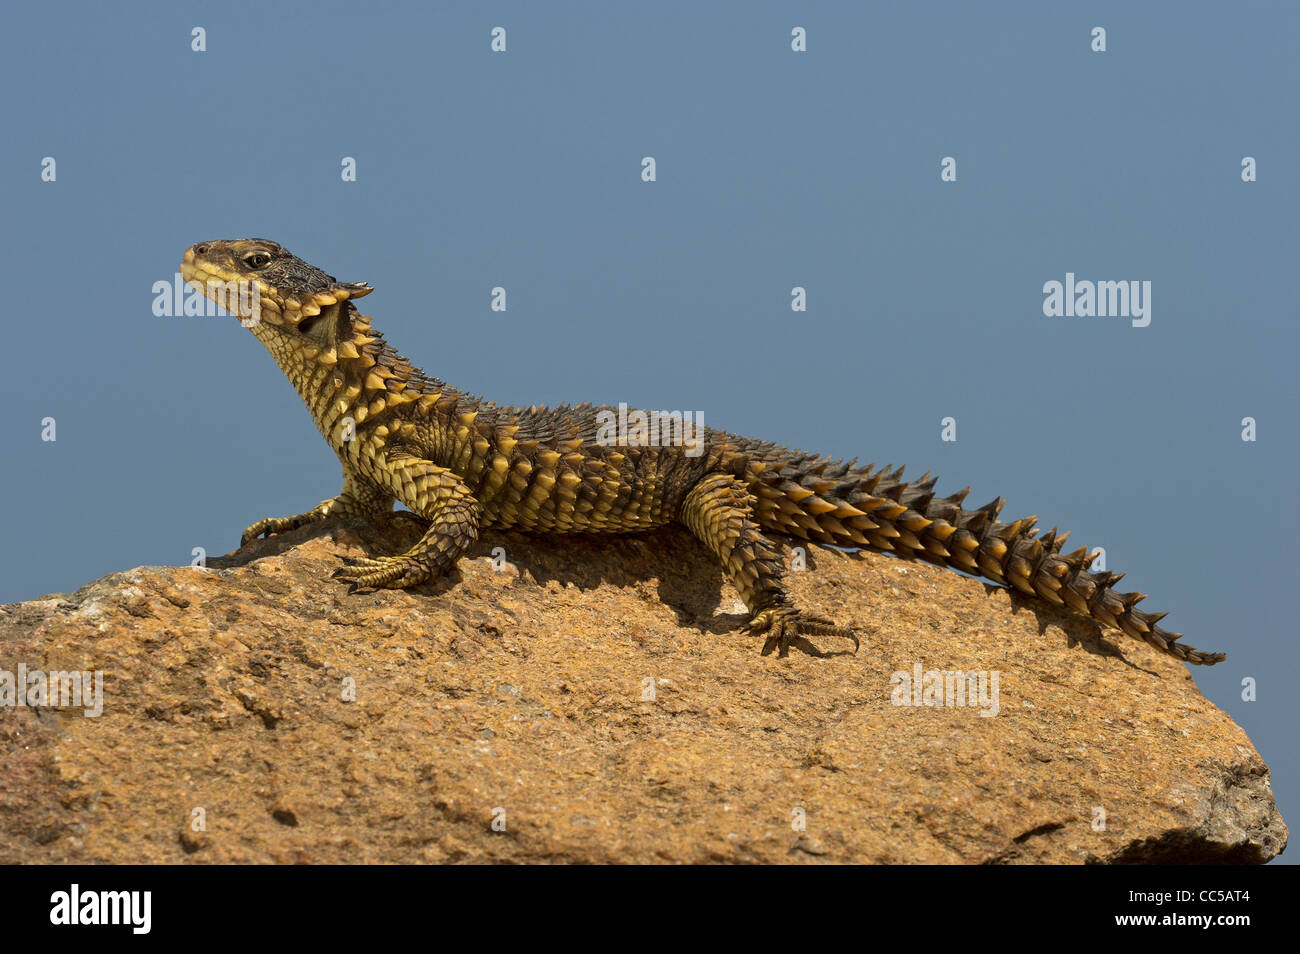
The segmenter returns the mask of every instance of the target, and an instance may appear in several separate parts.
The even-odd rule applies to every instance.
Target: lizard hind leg
[[[858,639],[851,629],[838,626],[829,620],[804,614],[791,604],[782,580],[783,566],[775,546],[763,536],[753,516],[754,500],[745,482],[729,474],[719,473],[707,476],[694,487],[683,502],[679,519],[717,557],[753,615],[748,626],[750,632],[766,636],[763,655],[778,649],[780,657],[787,657],[790,645],[802,636],[820,635],[852,639],[856,653]]]

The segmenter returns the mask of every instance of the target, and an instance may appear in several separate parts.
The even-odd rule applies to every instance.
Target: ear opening
[[[342,305],[336,304],[322,308],[318,314],[303,317],[296,323],[296,329],[299,334],[320,338],[329,338],[331,331],[336,338],[341,329],[343,310]],[[336,320],[340,324],[331,327]]]

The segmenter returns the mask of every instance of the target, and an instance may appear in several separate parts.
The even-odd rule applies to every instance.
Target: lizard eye
[[[265,252],[257,251],[246,255],[243,259],[244,264],[253,269],[259,269],[269,264],[271,260],[270,255]]]

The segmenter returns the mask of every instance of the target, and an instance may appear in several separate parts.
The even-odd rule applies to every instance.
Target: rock
[[[381,530],[342,520],[305,528],[195,568],[146,567],[107,576],[75,592],[0,607],[0,670],[96,670],[104,673],[103,715],[88,718],[77,707],[0,710],[0,861],[149,863],[550,862],[1006,863],[1265,862],[1284,849],[1288,833],[1274,805],[1267,768],[1243,731],[1199,693],[1185,666],[1149,647],[948,571],[880,556],[810,550],[807,571],[790,573],[791,592],[807,610],[859,625],[859,654],[762,656],[715,564],[688,534],[675,528],[630,538],[548,538],[487,534],[451,578],[411,591],[354,592],[330,576],[342,557],[401,550],[419,535],[413,518],[396,516]],[[984,673],[983,705],[894,705],[926,698],[904,692],[917,669]],[[842,641],[813,639],[821,650],[837,653]]]

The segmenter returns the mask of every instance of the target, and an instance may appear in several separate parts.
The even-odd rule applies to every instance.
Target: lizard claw
[[[271,518],[263,519],[246,528],[241,535],[241,548],[259,537],[269,538],[274,535],[290,531],[323,518],[320,510],[289,517]]]
[[[255,523],[245,529],[241,535],[240,542],[241,548],[264,535],[269,538],[273,534],[289,529],[289,518],[266,518]]]
[[[431,575],[427,567],[410,557],[403,555],[376,559],[356,558],[334,572],[333,577],[349,581],[359,588],[402,588],[422,583]]]
[[[767,635],[761,655],[770,655],[773,650],[778,650],[778,658],[788,657],[790,645],[802,637],[813,635],[833,636],[853,640],[855,655],[860,645],[858,637],[850,628],[837,626],[830,620],[823,617],[806,615],[792,607],[780,606],[761,611],[753,616],[747,627],[748,631],[757,635]]]

